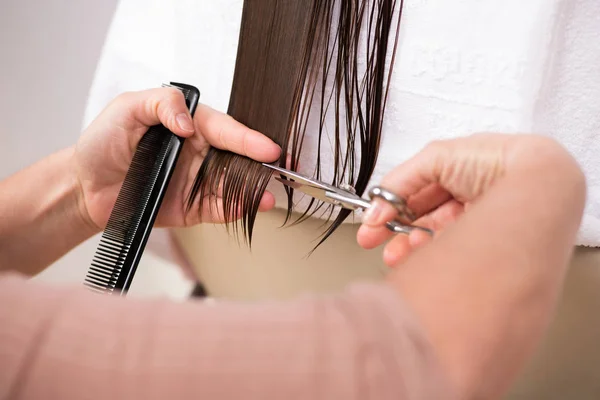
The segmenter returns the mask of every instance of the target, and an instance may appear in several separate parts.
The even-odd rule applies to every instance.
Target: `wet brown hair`
[[[286,167],[286,150],[291,156],[290,170],[297,170],[311,109],[318,108],[320,115],[314,177],[322,180],[321,152],[326,136],[324,129],[325,115],[332,111],[335,116],[335,127],[332,135],[334,156],[333,185],[348,184],[360,195],[364,193],[377,161],[385,104],[397,46],[403,0],[245,0],[243,9],[237,57],[228,114],[245,125],[268,136],[284,149],[278,165]],[[272,173],[257,161],[211,147],[201,166],[192,188],[188,202],[190,208],[199,195],[201,201],[208,201],[221,185],[226,224],[233,227],[235,236],[241,235],[251,246],[252,233],[260,202]],[[332,217],[334,209],[312,200],[295,223],[300,222],[320,210]],[[322,236],[320,244],[350,215],[350,210],[341,210]],[[292,190],[286,187],[288,198],[287,223],[294,208]]]

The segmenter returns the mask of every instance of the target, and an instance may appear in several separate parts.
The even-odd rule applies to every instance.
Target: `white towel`
[[[600,122],[600,113],[595,111],[600,103],[600,77],[597,71],[600,59],[600,1],[593,0],[407,0],[397,58],[386,113],[380,157],[371,183],[377,183],[385,173],[417,152],[430,140],[459,136],[478,131],[519,132],[536,132],[550,135],[561,141],[578,159],[586,172],[590,186],[587,206],[578,244],[600,247],[600,163],[592,156],[600,145],[594,141]],[[165,80],[181,81],[196,85],[202,92],[201,101],[226,112],[233,75],[243,0],[212,1],[208,0],[121,0],[98,69],[86,114],[86,124],[119,92],[157,86]],[[315,154],[315,142],[307,141],[301,163],[306,172],[312,172]],[[279,204],[285,205],[283,189],[272,184]],[[327,172],[331,160],[326,151],[322,154]],[[332,117],[325,121],[332,126]]]
[[[596,247],[600,246],[600,0],[570,0],[563,1],[557,15],[552,41],[552,49],[534,113],[534,131],[548,134],[563,143],[575,156],[584,169],[588,184],[588,199],[583,221],[578,238],[578,244]]]

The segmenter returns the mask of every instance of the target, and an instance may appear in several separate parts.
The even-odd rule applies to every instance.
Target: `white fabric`
[[[376,183],[388,171],[417,152],[431,140],[469,134],[477,131],[520,132],[537,132],[556,137],[575,155],[583,166],[589,181],[589,198],[578,244],[600,247],[600,163],[594,155],[600,150],[600,144],[596,139],[600,126],[600,79],[598,67],[600,63],[600,2],[595,0],[406,0],[401,36],[386,113],[380,157],[371,182]],[[86,114],[86,125],[119,92],[155,87],[166,81],[180,81],[196,85],[202,92],[201,101],[223,112],[227,110],[234,69],[243,0],[121,0],[116,13],[97,72]],[[313,172],[314,143],[308,142],[301,165],[306,172]],[[282,198],[283,192],[274,186],[279,204],[286,205]],[[331,158],[324,154],[326,164]],[[331,127],[332,117],[326,121]]]

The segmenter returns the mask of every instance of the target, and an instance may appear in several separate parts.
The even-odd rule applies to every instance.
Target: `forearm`
[[[544,142],[536,151],[522,154],[517,151],[504,177],[460,219],[436,240],[416,253],[392,276],[392,282],[405,296],[422,322],[449,373],[467,398],[494,398],[504,391],[537,343],[550,320],[566,270],[582,215],[585,195],[585,181],[573,160],[555,146]]]
[[[15,270],[28,275],[36,274],[95,233],[95,229],[82,218],[83,205],[79,193],[79,186],[70,162],[74,150],[70,148],[56,153],[23,170],[0,183],[0,270]]]
[[[55,398],[73,398],[102,399],[112,397],[132,399],[177,398],[263,399],[267,398],[396,399],[454,399],[419,327],[415,324],[400,297],[382,285],[362,285],[331,297],[306,297],[292,302],[247,305],[220,303],[204,306],[197,302],[175,303],[162,299],[146,300],[94,295],[80,290],[43,287],[38,283],[0,277],[0,303],[15,306],[0,308],[0,354],[4,356],[0,373],[0,398],[45,398],[51,392]]]

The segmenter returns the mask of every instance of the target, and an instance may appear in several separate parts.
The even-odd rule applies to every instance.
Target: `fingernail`
[[[183,113],[176,115],[176,119],[178,124],[181,129],[187,132],[194,132],[194,126],[192,121],[188,114],[184,113]]]
[[[363,223],[370,224],[377,224],[382,211],[381,206],[378,202],[373,202],[369,208],[365,211],[363,218]]]

